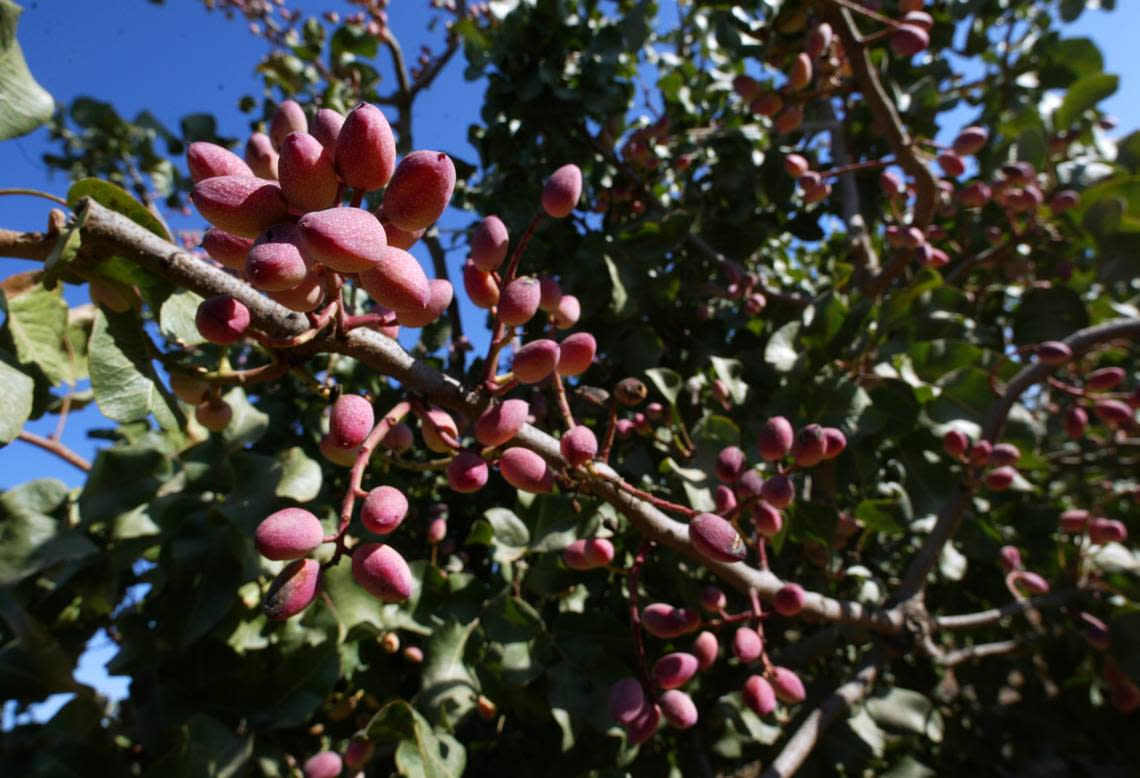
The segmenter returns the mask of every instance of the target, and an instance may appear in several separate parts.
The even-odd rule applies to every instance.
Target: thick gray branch
[[[810,713],[784,745],[782,751],[763,774],[761,778],[787,778],[795,773],[803,764],[828,727],[839,716],[866,696],[871,689],[880,669],[883,660],[878,651],[873,649],[866,657],[853,677],[835,690],[822,704]]]
[[[100,249],[123,256],[156,273],[202,295],[229,294],[247,306],[254,326],[278,337],[298,336],[309,328],[307,317],[284,308],[238,279],[183,250],[89,199],[80,207],[88,212],[83,232],[85,250]],[[359,328],[342,335],[320,337],[296,349],[298,353],[334,352],[348,355],[393,378],[412,393],[472,419],[482,411],[484,400],[476,393],[466,391],[459,382],[409,355],[398,343],[377,332]],[[754,589],[768,601],[784,583],[776,576],[741,563],[729,564],[709,561],[698,554],[688,540],[687,525],[670,518],[655,507],[621,489],[612,477],[600,473],[582,476],[582,487],[617,507],[645,537],[680,552],[718,575],[727,584],[745,592]],[[803,614],[809,620],[858,624],[883,633],[899,633],[905,624],[900,612],[873,609],[855,602],[837,600],[809,592]],[[557,439],[527,424],[513,442],[541,454],[554,468],[565,469]]]

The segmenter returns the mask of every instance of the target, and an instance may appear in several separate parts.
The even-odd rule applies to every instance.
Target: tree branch
[[[70,464],[86,472],[91,471],[91,463],[70,449],[60,441],[48,438],[26,431],[20,431],[19,439],[53,453]]]
[[[117,213],[87,198],[79,208],[87,213],[83,231],[84,255],[102,249],[130,260],[205,297],[229,293],[248,307],[253,325],[283,339],[307,333],[310,324],[305,316],[288,310],[236,278],[169,243]],[[457,380],[412,357],[397,342],[377,332],[360,328],[334,336],[327,331],[290,351],[304,355],[331,352],[349,355],[390,377],[421,398],[471,418],[479,417],[487,398],[462,386]],[[699,554],[688,540],[688,525],[674,520],[653,506],[621,489],[611,468],[598,467],[596,474],[582,475],[582,487],[614,505],[645,537],[675,550],[712,571],[727,584],[745,593],[754,588],[762,598],[770,601],[785,582],[773,574],[741,563],[728,564],[710,561]],[[857,624],[882,633],[895,634],[903,631],[906,623],[901,611],[876,609],[856,602],[839,600],[808,592],[802,615],[818,621]],[[557,439],[534,427],[526,424],[512,442],[537,452],[555,469],[566,470]]]
[[[827,728],[839,715],[864,698],[871,689],[883,662],[883,658],[877,649],[871,649],[853,677],[835,690],[828,698],[807,716],[796,731],[786,742],[780,753],[763,774],[761,778],[788,778],[799,769],[810,754]]]
[[[1076,589],[1067,589],[1035,597],[1013,601],[1001,607],[972,613],[936,617],[934,621],[936,629],[947,631],[970,629],[996,623],[1006,618],[1023,612],[1064,605],[1073,599],[1080,590]]]
[[[838,120],[830,98],[822,101],[823,115],[833,123],[829,131],[832,165],[843,170],[838,177],[840,215],[846,227],[848,243],[851,248],[853,263],[861,274],[876,274],[879,269],[879,261],[871,242],[862,214],[854,169],[848,169],[852,162],[847,143],[845,125]]]
[[[896,601],[918,595],[924,588],[927,576],[937,563],[944,545],[956,534],[972,498],[972,491],[963,481],[940,511],[934,527],[908,568],[896,596]],[[1022,369],[1007,385],[1004,394],[992,405],[982,430],[981,439],[996,443],[1002,433],[1009,411],[1020,396],[1031,387],[1047,377],[1056,367],[1038,361]],[[1140,338],[1140,318],[1115,320],[1078,331],[1064,340],[1076,358],[1096,344],[1120,338]],[[974,467],[969,472],[972,478]]]
[[[860,89],[871,113],[874,127],[886,139],[899,165],[915,180],[916,196],[913,224],[923,230],[932,222],[936,211],[938,190],[935,178],[925,161],[918,156],[893,102],[886,93],[872,63],[850,10],[831,0],[824,13],[839,37]]]
[[[936,659],[939,665],[951,667],[973,659],[980,659],[992,656],[1008,654],[1016,651],[1022,646],[1024,641],[1020,639],[1011,639],[1009,640],[977,644],[941,654]]]
[[[0,256],[44,261],[51,252],[55,237],[49,234],[36,232],[22,232],[0,229]]]

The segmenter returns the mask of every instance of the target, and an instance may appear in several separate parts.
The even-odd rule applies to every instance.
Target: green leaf
[[[85,178],[74,183],[70,188],[67,195],[68,204],[74,210],[78,210],[80,203],[85,197],[89,197],[105,207],[123,215],[163,239],[170,240],[171,236],[164,225],[154,214],[122,188],[102,179],[92,178]]]
[[[147,778],[190,778],[194,776],[208,776],[212,778],[230,778],[244,773],[254,753],[254,738],[252,733],[237,734],[214,717],[197,712],[181,729],[176,746],[152,763],[143,775]]]
[[[222,399],[230,406],[233,414],[230,422],[222,432],[222,437],[229,448],[238,448],[258,441],[268,431],[269,415],[259,409],[250,402],[244,390],[240,387],[234,387],[223,395]]]
[[[473,621],[464,625],[454,620],[450,620],[441,626],[436,627],[424,646],[425,660],[422,675],[422,689],[416,700],[417,708],[433,718],[441,716],[454,720],[460,717],[474,706],[478,693],[478,681],[463,661],[468,641],[479,621]]]
[[[671,405],[675,405],[679,394],[684,384],[683,378],[675,371],[668,368],[658,367],[644,371],[650,381],[667,400]]]
[[[253,706],[252,719],[256,726],[270,728],[296,727],[306,722],[332,691],[341,673],[338,647],[334,640],[327,640],[319,645],[294,649],[286,654],[284,660],[272,668],[272,672],[266,672],[257,693],[248,696],[249,704]],[[263,662],[253,659],[250,667],[261,667]]]
[[[27,134],[50,120],[54,109],[54,99],[36,81],[28,68],[16,35],[21,7],[10,0],[0,0],[0,141]]]
[[[900,688],[894,688],[881,695],[874,697],[867,701],[866,707],[872,718],[882,726],[905,732],[923,735],[936,743],[942,740],[944,728],[941,716],[929,698],[917,692]]]
[[[864,499],[855,508],[854,515],[864,523],[868,531],[894,535],[904,534],[906,530],[904,523],[904,512],[898,500],[884,499]]]
[[[537,610],[525,600],[502,593],[488,604],[480,619],[487,637],[486,656],[484,667],[490,666],[503,682],[512,686],[524,686],[537,678],[544,672],[544,665],[539,659],[535,650],[535,643],[543,632],[544,624]]]
[[[4,290],[8,312],[7,324],[19,361],[24,364],[33,364],[39,367],[53,383],[63,383],[71,377],[72,372],[64,343],[67,325],[68,307],[59,289],[49,290],[38,284],[22,293],[16,294]]]
[[[13,358],[0,349],[0,387],[4,387],[0,395],[0,447],[17,438],[32,411],[34,380],[18,368]]]
[[[466,766],[466,753],[464,747],[451,736],[436,733],[427,720],[409,705],[406,701],[397,699],[388,703],[372,718],[367,727],[368,740],[380,743],[398,743],[396,751],[396,765],[399,773],[407,778],[460,778]]]
[[[492,526],[496,540],[505,545],[518,548],[526,547],[530,539],[529,531],[526,525],[518,516],[508,509],[502,508],[492,508],[485,511],[484,516]]]
[[[80,559],[97,552],[96,546],[79,531],[69,530],[64,522],[55,516],[61,509],[70,491],[64,484],[54,479],[37,479],[18,486],[0,495],[0,585],[9,585],[58,563]]]
[[[193,292],[184,290],[170,295],[162,304],[158,313],[158,319],[163,336],[187,346],[196,346],[205,342],[198,329],[195,321],[198,308],[203,298]]]
[[[322,484],[322,470],[320,464],[307,456],[300,447],[292,447],[278,454],[277,459],[282,467],[282,474],[276,488],[276,496],[304,503],[314,500],[319,494]]]
[[[772,335],[765,348],[764,359],[777,371],[783,373],[792,371],[796,364],[799,354],[796,348],[796,340],[802,324],[798,321],[793,321],[783,326]]]
[[[1013,326],[1014,343],[1020,346],[1034,344],[1049,340],[1059,340],[1088,325],[1089,318],[1083,302],[1078,294],[1068,287],[1054,286],[1047,288],[1034,288],[1024,295],[1014,315]]]
[[[739,359],[712,356],[711,361],[715,375],[727,386],[734,403],[741,404],[746,401],[748,390],[748,384],[742,379],[743,367]]]
[[[540,495],[535,498],[527,514],[528,524],[534,528],[530,535],[529,547],[531,551],[541,553],[560,551],[578,538],[592,535],[600,521],[600,516],[596,511],[579,513],[574,510],[571,497],[563,495]]]
[[[1052,118],[1055,130],[1067,130],[1079,121],[1085,111],[1095,107],[1100,101],[1110,96],[1117,91],[1119,80],[1117,76],[1104,73],[1097,73],[1082,77],[1070,86],[1062,102]]]
[[[151,362],[149,350],[150,344],[136,312],[116,314],[101,309],[97,312],[89,344],[89,359],[92,387],[100,410],[110,419],[123,423],[143,420],[152,412],[163,429],[178,429],[181,414],[174,401],[166,395],[158,380]]]
[[[620,318],[625,312],[629,297],[621,278],[620,271],[612,258],[608,255],[603,255],[611,285],[611,292],[610,305],[612,314]]]

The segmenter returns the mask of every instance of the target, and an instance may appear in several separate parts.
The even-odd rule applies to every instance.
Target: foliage
[[[262,519],[283,507],[305,505],[335,535],[341,499],[357,475],[322,456],[329,404],[339,393],[368,395],[377,411],[444,396],[428,367],[478,390],[502,366],[471,358],[456,311],[421,330],[422,387],[380,369],[341,334],[283,350],[261,333],[227,347],[205,342],[193,319],[205,290],[144,257],[169,234],[156,204],[181,208],[193,184],[180,159],[192,141],[232,146],[198,105],[175,133],[144,113],[126,121],[109,104],[82,97],[52,120],[60,151],[44,160],[76,179],[66,200],[74,216],[45,242],[45,272],[9,277],[2,286],[0,441],[12,442],[25,421],[93,400],[113,424],[81,490],[40,478],[0,494],[0,689],[22,707],[64,691],[75,695],[49,722],[22,724],[0,735],[4,762],[25,775],[107,774],[289,775],[317,751],[372,743],[368,774],[728,775],[772,762],[802,722],[870,656],[877,680],[838,709],[800,774],[936,775],[1121,770],[1139,760],[1127,695],[1140,681],[1140,558],[1130,546],[1059,530],[1061,512],[1081,508],[1138,530],[1136,471],[1138,134],[1114,140],[1097,105],[1117,87],[1093,41],[1063,35],[1084,2],[931,2],[930,53],[902,58],[888,44],[904,3],[883,2],[884,22],[836,0],[731,4],[522,0],[431,11],[443,40],[408,71],[379,3],[350,17],[282,15],[236,3],[272,45],[259,70],[265,94],[244,100],[254,130],[266,130],[285,98],[344,112],[363,99],[389,112],[402,154],[432,139],[412,136],[411,104],[440,68],[460,66],[486,90],[468,133],[479,159],[456,161],[455,206],[471,218],[501,217],[529,275],[551,274],[582,303],[581,326],[596,337],[598,357],[582,377],[566,380],[574,415],[603,441],[620,430],[608,461],[633,501],[682,516],[718,509],[717,455],[735,445],[757,464],[755,441],[772,416],[842,431],[847,449],[820,464],[791,466],[797,492],[778,533],[759,537],[745,511],[734,517],[750,548],[747,564],[720,565],[655,532],[667,524],[613,496],[603,468],[559,469],[555,493],[527,494],[495,476],[474,495],[450,490],[437,453],[422,448],[373,456],[363,483],[398,487],[412,505],[408,520],[384,540],[411,561],[412,596],[383,604],[358,586],[345,562],[326,567],[318,600],[291,621],[268,620],[260,603],[285,562],[262,559],[252,541]],[[764,604],[764,661],[795,668],[807,685],[808,700],[760,717],[743,700],[744,681],[765,666],[731,659],[732,626],[756,615],[747,586],[727,594],[719,661],[687,685],[701,720],[635,745],[606,709],[611,684],[692,643],[630,629],[631,613],[655,601],[695,609],[717,581],[795,583],[810,592],[804,614],[780,616]],[[774,90],[823,20],[836,32],[802,101],[804,127],[781,134],[751,100]],[[119,646],[109,671],[132,679],[129,697],[113,706],[72,677],[79,655],[100,630]],[[1011,488],[995,489],[987,471],[943,449],[950,432],[1020,449]],[[546,178],[567,162],[582,169],[585,207],[563,220],[534,220]],[[211,435],[167,378],[182,371],[216,386],[234,415]],[[934,160],[967,124],[989,135],[961,176],[947,175]],[[545,431],[563,426],[557,393],[547,384],[513,390]],[[601,570],[572,570],[564,549],[584,538],[607,538],[618,556]],[[67,307],[57,282],[127,289],[128,304]],[[94,228],[92,200],[142,227],[128,251]],[[1011,615],[962,630],[935,619],[1012,605]],[[1075,356],[1047,376],[1037,345],[1066,338]],[[832,185],[814,202],[815,182],[786,173],[794,153]],[[435,258],[469,244],[430,229],[423,240]],[[1028,608],[1025,572],[1042,575],[1054,593]],[[547,337],[554,328],[540,315],[521,328],[520,343]],[[1105,424],[1099,402],[1130,402],[1128,419]],[[1100,391],[1089,383],[1100,369],[1122,368],[1123,381]],[[975,182],[993,190],[979,208],[959,198]],[[914,191],[891,196],[879,176],[886,168]],[[872,614],[838,626],[831,602]],[[1093,421],[1074,436],[1067,414],[1085,406]],[[839,56],[840,49],[868,54],[866,73]],[[870,99],[876,81],[899,123]],[[339,542],[316,553],[324,563],[346,551]],[[378,541],[354,518],[349,537]],[[617,402],[642,382],[643,402]]]

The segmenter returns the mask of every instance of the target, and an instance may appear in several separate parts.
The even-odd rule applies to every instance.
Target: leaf
[[[612,312],[615,316],[620,317],[624,314],[628,301],[628,294],[622,281],[619,269],[609,255],[603,255],[607,270],[611,283],[611,296],[610,303]]]
[[[222,432],[222,437],[229,448],[238,448],[257,442],[268,430],[269,415],[259,409],[250,402],[244,390],[240,387],[234,387],[223,395],[222,399],[229,405],[233,413],[230,423]]]
[[[898,501],[889,499],[865,499],[858,504],[854,512],[855,517],[865,524],[868,531],[877,532],[889,535],[900,535],[905,533],[906,529],[902,510]]]
[[[460,778],[466,766],[466,752],[462,745],[451,736],[437,734],[426,719],[403,700],[397,699],[386,704],[372,719],[366,727],[368,740],[380,743],[398,743],[396,751],[396,763],[399,773],[407,778]]]
[[[50,120],[54,109],[54,99],[36,81],[29,70],[21,48],[15,36],[22,8],[9,0],[0,0],[0,141],[27,134]]]
[[[564,495],[538,495],[534,501],[527,515],[528,524],[534,528],[530,535],[529,547],[531,551],[542,553],[561,550],[580,537],[592,536],[600,520],[599,514],[595,511],[584,516],[574,511],[571,498]]]
[[[34,384],[34,380],[19,369],[12,358],[5,352],[0,349],[0,387],[4,387],[0,394],[0,446],[7,444],[19,436],[32,411]]]
[[[60,511],[70,491],[63,483],[53,479],[37,479],[18,486],[0,495],[0,585],[12,584],[57,563],[80,559],[97,551],[96,547],[79,531],[69,531],[66,524],[53,515]]]
[[[69,206],[78,212],[80,203],[84,198],[89,197],[105,207],[123,215],[163,239],[170,240],[171,236],[161,221],[149,210],[123,189],[107,181],[95,178],[85,178],[74,183],[69,189],[67,199]]]
[[[543,620],[537,610],[523,599],[509,596],[504,592],[488,603],[480,618],[487,640],[485,659],[481,666],[492,670],[508,685],[521,686],[529,683],[543,674],[545,667],[538,657],[534,647],[544,628]]]
[[[320,464],[308,457],[300,447],[292,447],[278,454],[277,458],[282,467],[282,474],[275,491],[277,497],[293,500],[302,503],[310,502],[318,496],[322,483],[322,470]]]
[[[251,733],[238,735],[220,721],[204,713],[195,713],[181,729],[177,745],[150,765],[144,774],[144,778],[207,776],[211,778],[231,778],[244,772],[254,752],[254,739]]]
[[[1014,341],[1018,346],[1034,344],[1049,340],[1059,340],[1088,325],[1089,318],[1083,302],[1078,294],[1068,287],[1056,286],[1044,289],[1034,288],[1024,295],[1014,315],[1013,326]]]
[[[100,309],[96,314],[89,345],[89,361],[92,386],[99,409],[110,419],[124,423],[144,420],[152,411],[163,429],[178,429],[181,413],[174,402],[161,388],[150,360],[149,341],[142,328],[142,323],[135,311],[119,314]]]
[[[54,384],[67,381],[72,374],[64,344],[67,323],[68,307],[59,290],[48,290],[38,284],[23,293],[10,292],[6,287],[4,291],[8,313],[7,326],[16,350],[16,356],[22,364],[33,364],[39,367]]]
[[[675,371],[668,368],[657,367],[646,370],[645,373],[649,380],[668,401],[671,405],[675,405],[679,394],[684,384],[683,378]]]
[[[477,695],[478,682],[463,660],[468,641],[479,621],[473,621],[465,625],[452,619],[435,629],[424,645],[425,659],[422,676],[422,689],[416,700],[417,708],[434,717],[442,715],[452,719],[460,717],[474,706]]]
[[[285,659],[266,673],[257,694],[249,694],[248,699],[253,708],[251,717],[256,726],[268,728],[280,728],[297,727],[304,723],[333,690],[341,673],[338,647],[335,640],[327,640],[318,646],[298,648],[285,655]],[[251,667],[260,667],[262,662],[251,658]]]
[[[872,718],[881,725],[898,730],[926,736],[933,742],[941,742],[944,730],[942,719],[929,698],[915,691],[893,687],[883,695],[874,697],[867,701],[866,708]]]
[[[492,526],[496,540],[505,545],[518,548],[526,547],[530,539],[529,531],[525,523],[509,509],[501,508],[491,508],[484,512],[484,516]]]
[[[195,321],[198,308],[203,298],[193,292],[183,290],[170,295],[162,304],[158,313],[158,319],[163,336],[187,346],[196,346],[205,342],[198,329]]]
[[[1101,101],[1117,91],[1119,80],[1117,76],[1104,73],[1097,73],[1082,77],[1070,86],[1061,104],[1053,116],[1053,122],[1055,130],[1067,130],[1076,124],[1086,110],[1093,108]]]
[[[734,403],[741,404],[746,401],[748,390],[748,384],[742,379],[743,367],[741,361],[737,359],[712,356],[711,360],[715,374],[728,388]]]
[[[793,321],[783,326],[772,335],[765,348],[764,359],[778,372],[789,372],[793,370],[799,355],[796,349],[795,344],[801,325],[799,321]]]

